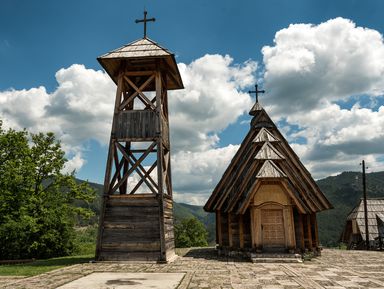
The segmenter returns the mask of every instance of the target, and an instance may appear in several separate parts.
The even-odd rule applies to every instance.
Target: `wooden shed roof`
[[[374,240],[378,235],[378,218],[384,223],[384,197],[379,199],[367,199],[367,207],[368,225],[369,239]],[[363,199],[361,199],[359,204],[355,207],[352,210],[347,217],[347,220],[355,220],[359,229],[361,235],[364,241],[366,239],[365,234],[365,227],[364,208]]]
[[[121,70],[130,71],[139,71],[152,70],[158,67],[168,72],[169,77],[167,79],[167,89],[180,89],[184,88],[174,55],[168,50],[149,38],[145,37],[146,38],[139,39],[121,47],[111,51],[97,58],[99,62],[114,81],[117,84],[118,75]]]
[[[244,213],[252,197],[259,186],[265,182],[277,181],[284,186],[301,213],[313,213],[332,208],[333,207],[321,191],[311,175],[303,165],[300,160],[261,105],[258,103],[257,107],[254,106],[251,111],[253,116],[250,129],[237,152],[204,207],[205,211],[212,212],[218,210],[224,212],[230,212],[238,214]]]

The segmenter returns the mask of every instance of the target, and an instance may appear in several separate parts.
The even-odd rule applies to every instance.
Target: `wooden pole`
[[[164,186],[163,167],[163,161],[164,151],[163,153],[162,127],[160,123],[159,127],[160,131],[159,136],[156,141],[157,143],[157,164],[158,194],[159,202],[160,232],[160,240],[161,254],[160,261],[166,261],[165,233],[164,230],[164,215],[163,210],[164,210],[163,206],[164,202],[163,197],[164,199],[164,189],[163,184]],[[160,69],[157,69],[156,74],[156,111],[160,122],[162,117],[161,112],[161,94],[162,88]]]
[[[370,249],[369,238],[368,219],[367,203],[367,199],[366,184],[365,162],[366,161],[362,160],[362,173],[363,191],[363,195],[364,211],[365,227],[366,241],[365,239],[366,246],[366,250],[368,250]]]

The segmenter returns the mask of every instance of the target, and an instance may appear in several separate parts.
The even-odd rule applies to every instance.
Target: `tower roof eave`
[[[168,71],[167,88],[169,90],[184,88],[181,76],[176,63],[175,56],[168,50],[164,48],[149,38],[145,37],[146,38],[139,39],[121,47],[111,51],[97,58],[99,62],[115,83],[117,83],[118,75],[119,71],[123,68],[126,70],[130,70],[134,71],[138,70],[142,71],[143,67],[149,67],[157,65],[162,66],[163,70]]]

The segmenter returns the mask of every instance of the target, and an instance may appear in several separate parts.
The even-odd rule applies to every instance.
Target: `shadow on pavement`
[[[207,248],[202,247],[204,248],[190,248],[188,252],[183,256],[186,257],[199,259],[212,260],[224,262],[250,262],[250,260],[243,257],[236,257],[218,256],[217,250],[215,248],[211,247],[205,247]]]

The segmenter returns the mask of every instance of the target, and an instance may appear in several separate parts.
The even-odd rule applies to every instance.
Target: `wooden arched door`
[[[261,225],[262,243],[263,249],[268,250],[285,250],[286,246],[284,219],[283,208],[278,206],[267,206],[261,209]]]

